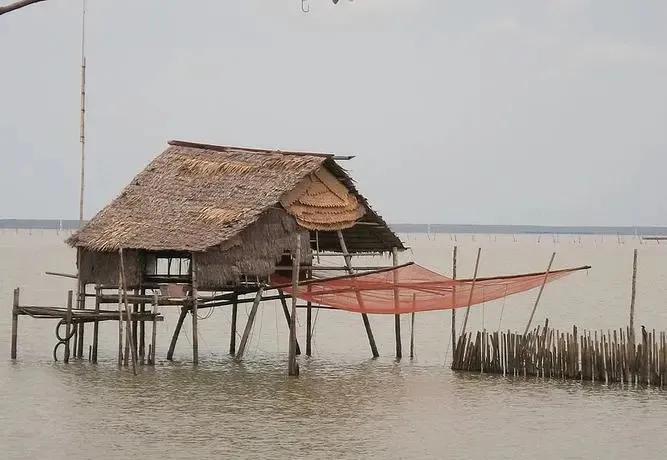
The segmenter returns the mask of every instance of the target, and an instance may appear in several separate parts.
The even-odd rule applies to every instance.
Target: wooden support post
[[[83,322],[78,324],[77,336],[77,340],[76,344],[77,348],[76,356],[81,359],[83,358],[84,348],[85,327]],[[79,286],[77,297],[77,304],[78,308],[82,310],[86,308],[85,302],[86,284],[82,282],[78,282]]]
[[[138,322],[137,318],[139,313],[139,304],[134,302],[131,306],[131,310],[134,318],[131,325],[132,327],[132,331],[133,345],[137,352],[137,361],[139,361],[139,343],[138,339],[139,333]],[[137,289],[134,289],[133,294],[137,296],[138,292]]]
[[[287,322],[288,328],[292,327],[291,326],[291,317],[284,293],[280,288],[278,291],[282,306],[283,312]],[[297,338],[296,347],[296,354],[300,356],[301,352],[300,347]]]
[[[12,324],[11,335],[11,350],[10,355],[12,360],[15,360],[17,357],[17,341],[18,327],[19,299],[19,295],[20,291],[18,287],[13,290]]]
[[[93,334],[92,353],[91,360],[93,363],[97,363],[98,354],[99,320],[100,302],[101,290],[98,283],[95,287],[95,318],[93,328]]]
[[[378,351],[372,330],[368,316],[366,313],[362,313],[362,319],[372,352],[372,356],[375,358],[379,357]],[[351,261],[351,256],[350,256],[341,230],[338,230],[337,233],[341,249],[344,254],[345,263],[349,274],[353,274],[354,272]],[[363,302],[362,295],[358,290],[356,293],[357,301],[360,307],[363,307]]]
[[[123,326],[122,303],[122,297],[121,288],[122,284],[121,275],[119,269],[118,284],[118,312],[119,316],[118,325],[118,350],[117,363],[118,367],[122,367],[123,357]]]
[[[411,326],[410,347],[410,358],[413,359],[414,357],[414,326],[415,318],[416,298],[416,293],[414,293],[413,296],[413,311],[411,314]]]
[[[633,269],[631,291],[630,316],[629,324],[630,330],[630,335],[629,339],[633,345],[635,342],[635,331],[634,324],[635,310],[636,288],[637,268],[638,254],[638,250],[634,248],[633,263]]]
[[[543,280],[535,302],[528,322],[524,331],[524,337],[528,332],[530,327],[539,302],[546,283],[556,254],[557,253],[553,252],[549,263]]]
[[[181,308],[181,312],[178,319],[176,327],[172,336],[167,354],[167,360],[173,360],[173,356],[178,337],[184,321],[187,315],[188,308],[184,306]]]
[[[456,344],[457,340],[456,327],[456,308],[452,308],[451,315],[451,330],[452,352],[453,358],[456,354]],[[456,281],[457,273],[456,274],[457,267],[457,246],[454,246],[453,251],[452,279]],[[456,305],[456,286],[454,286],[452,290],[453,304]]]
[[[312,356],[312,303],[309,301],[307,301],[306,308],[307,312],[306,327],[306,356]],[[308,288],[309,292],[311,288],[309,284]]]
[[[306,303],[306,356],[310,357],[312,354],[312,303],[309,299]],[[312,270],[308,270],[306,275],[309,281],[312,277]],[[311,289],[311,285],[307,285],[307,291],[310,295]],[[318,257],[319,255],[319,246],[318,248]]]
[[[257,292],[251,308],[241,340],[238,351],[235,358],[236,361],[240,361],[242,359],[249,337],[254,321],[261,298],[265,288],[262,284]]]
[[[68,363],[70,356],[70,334],[72,322],[72,313],[73,291],[69,289],[67,300],[66,326],[66,339],[65,344],[64,359],[64,363]]]
[[[191,264],[192,300],[192,340],[193,362],[194,365],[198,365],[198,327],[197,323],[198,317],[198,299],[197,278],[196,274],[197,268],[195,253],[191,253]]]
[[[132,334],[131,319],[131,315],[127,297],[127,289],[124,266],[123,250],[121,247],[119,251],[120,261],[121,285],[122,289],[126,319],[126,344],[130,343],[131,352],[132,370],[134,375],[136,375],[137,352]]]
[[[399,312],[394,315],[395,331],[396,356],[397,360],[402,358],[401,326]],[[400,303],[398,284],[398,273],[394,269],[393,276],[394,289],[393,287],[394,305],[396,311],[399,311]],[[395,268],[398,264],[398,254],[397,249],[395,246],[392,250],[392,263]]]
[[[142,319],[139,323],[139,361],[142,366],[145,362],[146,351],[145,340],[145,319]],[[146,303],[142,301],[139,305],[139,311],[144,318],[146,311]],[[145,288],[140,288],[139,294],[143,296],[145,295]]]
[[[478,248],[473,278],[468,300],[466,312],[464,319],[461,335],[465,335],[468,320],[472,301],[474,289],[476,282],[481,252],[481,248]]]
[[[85,301],[86,285],[81,278],[81,257],[82,249],[77,247],[77,292],[76,290],[77,300],[76,304],[78,309],[86,309]],[[84,332],[85,328],[83,322],[78,324],[77,341],[75,341],[76,350],[75,353],[75,357],[81,358],[83,357],[84,339]]]
[[[232,306],[231,317],[231,330],[230,339],[229,354],[234,356],[236,352],[236,344],[237,326],[238,294],[235,292]]]
[[[156,328],[159,302],[159,297],[157,292],[154,292],[153,300],[152,305],[152,334],[150,347],[149,354],[149,360],[151,365],[155,365],[156,345],[156,336],[157,332]]]
[[[298,293],[301,256],[301,234],[297,232],[296,236],[295,249],[292,256],[292,305],[290,321],[288,360],[288,376],[299,376],[299,369],[296,357],[296,345],[297,341],[296,336],[296,306]]]

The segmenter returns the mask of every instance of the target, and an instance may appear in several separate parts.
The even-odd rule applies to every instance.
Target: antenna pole
[[[86,92],[85,88],[86,82],[86,67],[85,44],[85,32],[86,0],[82,0],[82,18],[81,41],[81,84],[80,117],[80,138],[81,150],[80,185],[79,216],[79,227],[81,227],[83,223],[84,209],[84,196],[85,174],[85,122],[86,100]]]

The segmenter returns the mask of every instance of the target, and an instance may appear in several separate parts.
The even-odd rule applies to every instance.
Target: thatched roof
[[[363,207],[361,223],[344,231],[350,251],[389,250],[395,246],[402,249],[403,245],[382,219],[369,207],[365,198],[358,193],[350,176],[334,160],[332,155],[295,152],[285,152],[170,141],[169,147],[136,176],[117,198],[96,215],[87,225],[67,240],[70,245],[98,251],[114,251],[120,248],[154,250],[204,251],[227,241],[254,222],[267,210],[281,206],[281,198],[296,188],[319,170],[325,170],[342,183]],[[320,241],[322,250],[338,250],[338,244],[326,246],[328,240],[325,235]]]

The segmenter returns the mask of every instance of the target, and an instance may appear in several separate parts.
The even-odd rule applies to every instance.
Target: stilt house
[[[266,281],[281,265],[290,265],[289,254],[293,251],[296,233],[302,234],[301,267],[310,266],[313,251],[342,252],[341,240],[349,253],[370,252],[390,252],[393,248],[404,249],[402,242],[357,190],[351,177],[335,160],[342,157],[326,154],[240,148],[171,141],[168,148],[135,177],[119,196],[69,239],[68,243],[78,249],[79,277],[82,284],[114,285],[118,283],[119,250],[124,249],[125,282],[128,288],[138,288],[157,283],[191,283],[194,269],[199,291],[225,291],[249,282]]]

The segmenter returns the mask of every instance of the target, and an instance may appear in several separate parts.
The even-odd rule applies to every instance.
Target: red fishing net
[[[544,281],[549,282],[559,279],[575,271],[590,268],[583,267],[540,273],[482,278],[475,280],[453,280],[414,263],[410,263],[395,268],[362,274],[307,281],[299,285],[297,297],[315,304],[353,312],[379,314],[393,314],[459,308],[482,303],[539,287]],[[287,283],[287,278],[274,279],[274,283]],[[283,286],[284,291],[291,294],[291,286]]]

